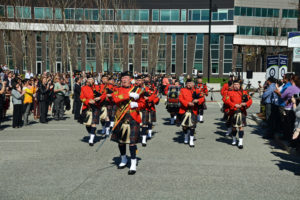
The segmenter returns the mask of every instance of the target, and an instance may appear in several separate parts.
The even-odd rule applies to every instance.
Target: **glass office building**
[[[263,0],[257,6],[244,4],[245,0],[236,1],[230,0],[213,0],[213,8],[211,16],[212,28],[210,47],[211,69],[208,73],[208,45],[209,1],[179,0],[168,1],[154,0],[150,1],[144,0],[134,1],[108,1],[99,5],[99,1],[73,1],[68,5],[56,5],[50,2],[27,1],[20,6],[20,1],[12,1],[0,3],[0,18],[1,22],[0,41],[0,63],[7,64],[12,70],[15,66],[24,71],[29,70],[39,74],[44,71],[57,72],[68,72],[72,66],[74,70],[119,72],[125,70],[136,71],[144,73],[191,74],[194,68],[205,77],[209,72],[212,76],[219,77],[227,76],[238,69],[242,70],[242,63],[240,47],[252,45],[244,42],[246,38],[271,36],[272,37],[286,37],[288,32],[296,30],[297,26],[292,22],[297,20],[298,12],[290,6],[269,8],[260,5]],[[269,19],[286,20],[285,26],[271,26],[267,24],[254,24],[243,22],[244,19],[259,19],[264,21]],[[271,46],[276,44],[266,44],[262,46]],[[264,69],[260,67],[254,72]]]

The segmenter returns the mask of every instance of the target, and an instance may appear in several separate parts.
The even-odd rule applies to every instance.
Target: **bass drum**
[[[178,108],[180,107],[179,96],[180,90],[180,86],[171,86],[168,88],[167,99],[167,108]]]

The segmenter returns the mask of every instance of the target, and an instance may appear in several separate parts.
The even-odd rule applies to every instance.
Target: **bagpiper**
[[[94,141],[96,130],[96,125],[99,124],[99,120],[101,109],[101,104],[104,100],[106,97],[106,93],[102,91],[101,91],[99,86],[94,84],[94,80],[92,77],[88,77],[86,84],[86,85],[81,88],[81,91],[80,98],[83,103],[82,109],[82,113],[85,114],[89,111],[92,112],[91,119],[89,122],[86,122],[86,129],[90,136],[89,143],[90,147],[94,145]]]
[[[143,96],[144,90],[139,87],[131,85],[131,76],[129,72],[123,72],[121,75],[121,87],[116,89],[113,94],[108,94],[108,96],[111,96],[113,101],[117,106],[117,109],[115,118],[115,122],[112,133],[111,140],[117,142],[119,149],[121,157],[121,161],[117,168],[121,169],[125,168],[127,164],[126,147],[127,143],[129,145],[131,160],[130,170],[128,172],[129,175],[132,175],[136,173],[137,160],[136,158],[137,144],[139,137],[140,124],[142,120],[139,113],[140,109],[144,108],[145,104],[145,100]]]
[[[198,76],[197,81],[196,88],[200,90],[200,91],[203,95],[208,96],[208,91],[207,86],[203,81],[201,76]],[[207,108],[205,102],[205,97],[204,99],[204,103],[199,106],[199,115],[198,113],[197,119],[200,123],[204,123],[204,110],[208,109]]]
[[[160,99],[158,97],[158,91],[154,84],[151,84],[150,79],[147,75],[144,80],[144,87],[145,91],[144,93],[145,103],[146,101],[145,107],[142,111],[142,146],[146,147],[147,139],[151,139],[152,137],[152,131],[153,125],[156,121],[156,112],[155,105],[157,105],[158,104]]]
[[[113,108],[109,105],[111,105],[111,102],[108,96],[102,103],[101,108],[101,112],[100,119],[102,127],[102,132],[103,136],[105,134],[108,136],[110,133],[110,120],[109,115],[111,112],[110,108]],[[107,75],[103,75],[101,78],[101,82],[100,87],[101,91],[103,91],[107,92],[108,84],[108,77]]]
[[[165,93],[167,97],[166,108],[167,110],[170,114],[170,124],[173,125],[174,125],[176,120],[177,120],[177,116],[179,111],[180,105],[179,99],[179,95],[181,87],[179,81],[176,80],[176,79],[172,79],[172,84],[167,85],[166,90],[165,88]]]
[[[179,114],[181,115],[182,123],[181,123],[184,135],[184,143],[187,144],[189,140],[189,145],[190,147],[194,147],[194,137],[197,121],[197,116],[199,108],[197,107],[200,105],[204,102],[204,97],[201,93],[199,89],[194,89],[194,84],[191,79],[187,79],[186,82],[186,87],[181,89],[180,91],[179,98],[181,105],[180,109],[179,110]]]
[[[232,145],[236,146],[237,140],[236,136],[238,130],[239,134],[239,139],[238,146],[241,150],[243,147],[243,141],[244,131],[243,127],[246,126],[246,121],[247,111],[246,111],[252,104],[252,100],[250,95],[245,91],[241,88],[241,84],[238,80],[234,80],[236,81],[233,81],[233,90],[227,92],[227,97],[226,95],[225,103],[229,108],[229,113],[232,130]]]

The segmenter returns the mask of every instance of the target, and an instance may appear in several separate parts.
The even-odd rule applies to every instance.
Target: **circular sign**
[[[271,68],[269,72],[269,75],[272,77],[274,77],[276,73],[274,68]]]
[[[287,73],[286,72],[285,68],[282,68],[280,74],[281,72],[281,77],[285,77],[283,76]]]

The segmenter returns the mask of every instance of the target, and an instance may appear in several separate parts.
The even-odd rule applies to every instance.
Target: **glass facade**
[[[158,58],[156,70],[157,73],[166,73],[166,54],[167,42],[166,44],[167,39],[167,35],[165,34],[160,34],[158,46]]]
[[[232,62],[233,46],[233,35],[229,34],[225,34],[224,37],[224,53],[223,64],[224,62],[223,71],[224,69],[223,73],[226,74],[231,73],[232,71]]]
[[[187,42],[188,38],[188,35],[186,34],[184,34],[183,45],[183,73],[186,74],[187,72],[187,47],[188,45],[187,46],[188,42],[187,44],[188,40]]]
[[[23,19],[31,19],[31,7],[28,7],[16,6],[16,18]]]
[[[262,8],[244,7],[235,7],[234,11],[234,15],[236,16],[240,16],[257,17],[272,17],[277,18],[279,17],[279,13],[280,9],[268,8]]]
[[[288,9],[283,9],[282,12],[282,17],[285,18],[298,18],[298,13],[299,11],[298,10]]]
[[[244,26],[238,26],[237,29],[237,35],[245,35],[254,36],[252,35],[261,36],[278,36],[278,28],[270,27],[262,27]]]
[[[117,10],[116,13],[116,20],[119,21],[138,21],[136,22],[143,21],[149,21],[149,10],[137,10],[123,9],[121,10]]]
[[[10,18],[14,18],[15,14],[14,16],[14,7],[12,6],[7,6],[7,17]]]
[[[123,69],[122,64],[123,66],[123,60],[124,56],[123,51],[123,35],[120,33],[114,33],[114,36],[113,41],[114,47],[113,68],[113,72],[121,72]]]
[[[6,16],[5,11],[5,6],[1,5],[0,6],[0,17],[5,17]]]
[[[204,34],[197,34],[196,38],[195,51],[194,62],[194,66],[193,68],[198,70],[198,73],[203,73],[203,55],[204,39]]]
[[[189,21],[194,22],[205,21],[209,21],[209,10],[207,9],[189,9],[188,15],[189,13],[188,19]],[[218,9],[218,11],[216,12],[212,12],[212,20],[215,21],[233,21],[233,9]]]
[[[96,33],[89,33],[87,34],[86,35],[86,71],[92,72],[91,71],[95,72],[96,70]]]
[[[84,9],[85,19],[85,20],[94,21],[98,21],[99,19],[99,13],[98,9]]]
[[[176,34],[172,34],[171,49],[171,73],[174,74],[176,73]]]
[[[53,19],[53,9],[51,8],[47,8],[35,7],[34,10],[34,18],[37,19]]]
[[[212,35],[211,33],[211,69],[213,74],[218,74],[219,72],[219,66],[220,48],[220,35],[218,34],[213,33]]]
[[[141,64],[141,72],[144,74],[148,73],[148,66],[149,64],[148,59],[148,55],[149,39],[149,34],[142,34],[142,52],[141,57],[142,55]]]

